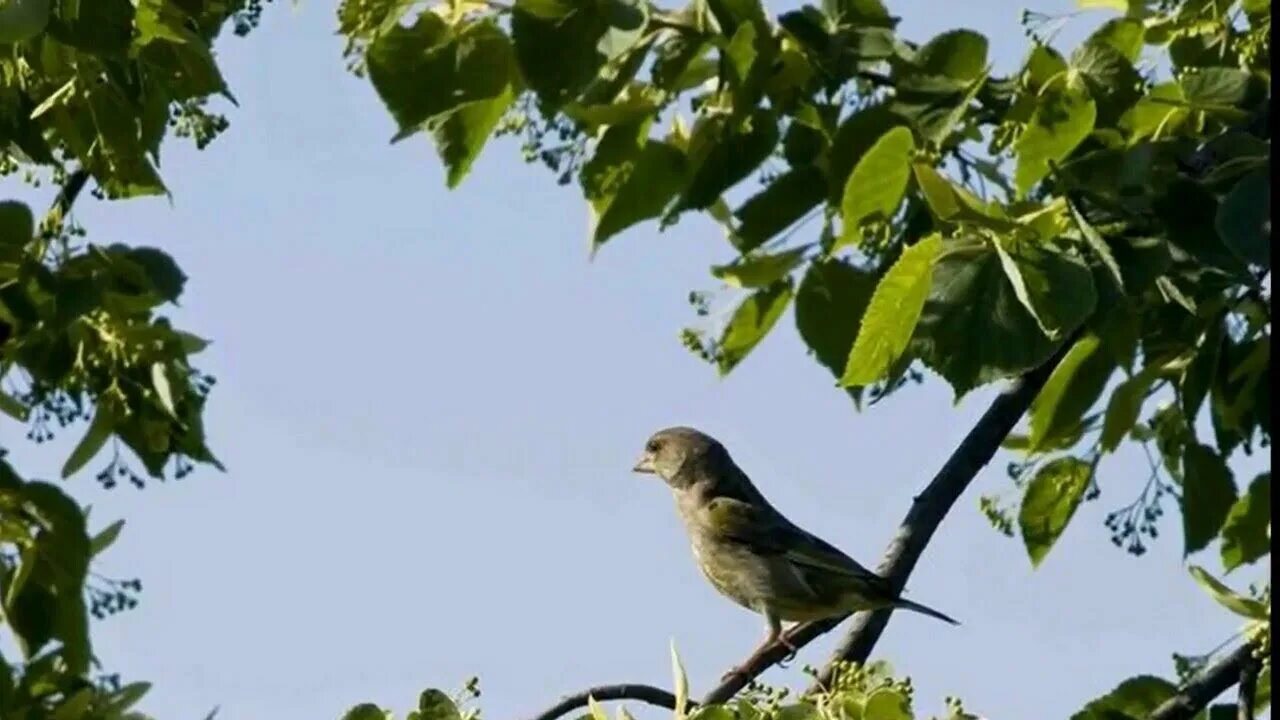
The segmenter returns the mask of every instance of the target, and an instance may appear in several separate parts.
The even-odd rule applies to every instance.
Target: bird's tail
[[[907,609],[944,621],[953,625],[959,625],[959,622],[943,613],[921,604],[902,598],[897,598],[893,604],[895,608]]]

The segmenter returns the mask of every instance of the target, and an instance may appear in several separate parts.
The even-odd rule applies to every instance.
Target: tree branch
[[[617,684],[593,687],[578,693],[566,696],[553,706],[535,716],[530,720],[553,720],[574,710],[587,706],[590,698],[598,701],[635,700],[674,711],[676,704],[676,698],[672,693],[657,687],[640,684]],[[689,701],[689,708],[695,707],[696,703]]]
[[[1149,716],[1147,720],[1190,720],[1218,696],[1242,679],[1242,675],[1246,668],[1256,662],[1253,657],[1255,646],[1246,642],[1231,653],[1199,672],[1177,695],[1163,703]]]
[[[1255,704],[1258,677],[1261,663],[1255,658],[1251,656],[1241,669],[1238,690],[1238,720],[1254,720],[1256,712]]]
[[[917,496],[886,552],[878,572],[888,579],[893,590],[900,593],[916,563],[941,521],[976,475],[992,458],[1009,432],[1014,428],[1061,359],[1074,343],[1077,336],[1073,334],[1049,361],[1018,379],[1013,385],[996,398],[923,492]],[[829,683],[835,661],[843,660],[865,661],[887,624],[891,610],[858,614],[852,627],[818,678],[818,686]],[[784,658],[790,652],[780,646],[776,646],[738,673],[728,678],[706,696],[702,702],[709,704],[728,700],[759,674]],[[848,616],[806,624],[789,634],[790,643],[799,648],[836,627]]]

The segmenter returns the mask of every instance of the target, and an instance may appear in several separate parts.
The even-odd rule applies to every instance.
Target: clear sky
[[[100,525],[123,515],[129,523],[103,569],[145,583],[140,608],[96,625],[97,650],[111,669],[156,683],[143,708],[164,720],[196,719],[218,704],[221,720],[323,720],[367,699],[404,711],[426,685],[452,690],[479,674],[489,718],[520,718],[587,684],[630,681],[669,685],[668,643],[675,639],[697,692],[707,689],[763,636],[762,620],[717,595],[698,574],[664,486],[628,472],[651,430],[688,423],[718,436],[772,500],[794,520],[873,566],[910,502],[985,407],[992,394],[980,391],[955,409],[948,389],[935,378],[859,415],[802,347],[789,318],[724,382],[679,345],[676,332],[692,317],[687,291],[715,287],[706,267],[732,256],[718,229],[693,216],[666,234],[647,224],[616,239],[588,263],[586,208],[577,190],[520,161],[514,143],[491,145],[460,191],[447,192],[435,153],[423,137],[390,146],[394,126],[368,84],[344,73],[332,2],[278,0],[248,40],[225,39],[218,56],[237,99],[228,133],[202,154],[180,141],[167,144],[161,170],[175,198],[107,204],[87,198],[77,210],[93,241],[153,244],[170,251],[191,275],[179,323],[216,341],[199,362],[220,379],[208,410],[207,432],[229,473],[201,469],[183,481],[104,491],[92,479],[103,457],[68,483]],[[1130,448],[1102,466],[1102,499],[1085,506],[1040,570],[1033,572],[1020,543],[994,533],[976,509],[979,493],[1007,488],[1003,456],[985,471],[944,523],[909,584],[909,594],[964,621],[958,629],[909,613],[895,617],[877,651],[916,681],[918,710],[940,713],[944,694],[961,695],[973,711],[1004,720],[1065,716],[1133,673],[1172,675],[1170,652],[1203,653],[1231,635],[1238,623],[1200,592],[1183,570],[1178,513],[1166,515],[1161,540],[1140,560],[1113,549],[1101,521],[1107,511],[1130,503],[1146,478],[1146,464]],[[997,72],[1012,69],[1025,48],[1016,5],[995,0],[953,3],[891,2],[911,39],[964,25],[989,34]],[[18,439],[20,427],[0,421],[19,469],[52,478],[82,427],[41,449]],[[5,180],[0,192],[45,206],[52,193]],[[800,662],[821,664],[834,637],[805,649]],[[798,669],[770,671],[768,682],[800,684]],[[1068,35],[1078,37],[1102,16],[1075,18]],[[1036,9],[1072,9],[1061,0]],[[1247,462],[1248,476],[1270,460]]]

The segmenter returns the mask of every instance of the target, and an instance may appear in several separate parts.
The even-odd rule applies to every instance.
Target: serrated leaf
[[[843,386],[866,386],[880,380],[908,347],[930,291],[934,265],[943,248],[942,236],[934,234],[905,249],[878,283],[869,303],[840,381]]]
[[[84,435],[65,462],[61,472],[62,478],[66,479],[79,470],[92,459],[105,443],[114,430],[114,420],[110,413],[100,406],[95,411],[93,418],[89,424]]]
[[[1217,535],[1236,500],[1237,491],[1229,468],[1221,456],[1209,447],[1191,442],[1183,451],[1183,492],[1182,503],[1185,546],[1184,555],[1190,555],[1206,547]]]
[[[1063,457],[1054,460],[1041,467],[1028,485],[1020,507],[1019,524],[1025,546],[1034,568],[1038,567],[1069,523],[1080,503],[1089,485],[1093,470],[1089,463],[1074,457]]]
[[[1002,238],[994,243],[1004,271],[1019,301],[1032,315],[1046,336],[1056,339],[1075,329],[1092,314],[1096,306],[1097,294],[1090,269],[1081,259],[1048,245],[1008,242]]]
[[[755,291],[740,304],[730,319],[718,343],[717,364],[721,376],[726,375],[742,361],[770,331],[786,308],[793,296],[792,283],[787,279]]]
[[[1225,608],[1238,615],[1253,620],[1266,620],[1270,616],[1269,606],[1257,600],[1239,595],[1199,566],[1192,565],[1188,568],[1192,576],[1213,599]]]
[[[1015,174],[1015,185],[1020,195],[1024,196],[1049,173],[1051,164],[1058,163],[1068,156],[1093,130],[1097,113],[1095,102],[1085,91],[1067,86],[1059,90],[1041,93],[1032,117],[1015,144],[1017,163]]]
[[[1089,246],[1094,252],[1107,270],[1119,290],[1123,293],[1125,289],[1124,277],[1120,267],[1109,245],[1093,225],[1079,212],[1074,203],[1069,202],[1068,207],[1071,217]]]
[[[1252,481],[1246,493],[1235,502],[1228,513],[1221,532],[1222,540],[1221,555],[1225,570],[1229,572],[1242,565],[1252,563],[1270,553],[1271,498],[1270,471],[1259,475]]]
[[[731,286],[739,288],[755,288],[771,285],[781,280],[802,263],[809,247],[798,247],[778,253],[747,256],[740,258],[731,264],[712,267],[711,271],[713,276]]]
[[[779,140],[779,130],[776,117],[769,110],[757,109],[742,124],[728,124],[728,120],[718,118],[700,123],[690,141],[690,155],[691,175],[687,185],[677,200],[666,212],[669,217],[684,211],[704,209],[718,200],[722,194],[756,170],[773,151]]]
[[[913,135],[908,128],[896,127],[885,133],[860,159],[850,175],[845,187],[841,204],[843,233],[836,247],[858,243],[860,224],[867,219],[887,221],[892,218],[901,202],[911,175],[910,159],[915,147]]]

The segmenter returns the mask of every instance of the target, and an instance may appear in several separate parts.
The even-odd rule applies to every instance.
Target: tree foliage
[[[0,172],[39,185],[51,180],[61,188],[52,209],[42,217],[21,201],[0,199],[0,413],[27,426],[27,439],[41,444],[63,429],[81,434],[61,470],[64,479],[89,466],[108,489],[125,479],[140,487],[150,478],[181,478],[198,463],[221,467],[205,440],[202,414],[213,380],[191,364],[207,341],[172,324],[163,312],[180,300],[187,277],[167,253],[150,246],[90,242],[70,212],[88,183],[99,199],[118,200],[167,192],[159,170],[163,141],[170,136],[189,138],[202,148],[227,126],[225,118],[206,110],[212,97],[232,98],[214,59],[213,42],[228,25],[241,36],[255,25],[262,10],[261,0],[209,3],[192,0],[12,0],[0,4]],[[85,510],[61,486],[26,478],[6,460],[0,446],[0,626],[22,652],[19,659],[0,658],[0,717],[8,719],[110,720],[142,717],[131,709],[150,686],[105,674],[90,643],[90,619],[133,607],[140,581],[103,578],[89,572],[91,562],[120,535],[122,520],[93,531]]]
[[[1190,557],[1217,543],[1226,572],[1269,555],[1270,474],[1236,482],[1231,462],[1270,444],[1270,3],[1266,0],[1173,0],[1087,4],[1119,9],[1069,53],[1055,48],[1041,33],[1062,19],[1025,12],[1030,48],[1014,73],[995,75],[985,36],[960,28],[917,43],[896,33],[898,21],[880,0],[826,0],[772,17],[758,0],[693,0],[678,9],[625,0],[455,0],[424,6],[388,0],[345,0],[338,13],[354,71],[367,73],[405,138],[422,131],[434,139],[453,187],[493,135],[520,134],[525,158],[548,165],[563,185],[577,180],[594,219],[593,251],[649,219],[666,228],[690,211],[704,213],[724,228],[728,259],[711,270],[738,305],[719,326],[686,329],[682,341],[725,374],[743,362],[793,304],[798,333],[819,363],[859,403],[896,391],[926,368],[942,378],[959,398],[982,386],[1021,375],[1065,351],[1029,412],[1026,431],[1005,439],[1023,457],[1010,464],[1010,497],[984,497],[981,506],[1000,530],[1020,533],[1033,565],[1044,562],[1083,504],[1109,487],[1108,459],[1128,443],[1152,457],[1151,475],[1136,501],[1107,516],[1114,543],[1139,556],[1157,535],[1166,503],[1181,507],[1183,552]],[[1138,717],[1131,693],[1155,698],[1174,685],[1135,677],[1079,716]],[[419,63],[389,80],[378,60],[391,52]],[[500,83],[460,70],[472,64],[503,68]],[[427,58],[465,56],[442,71]],[[705,296],[694,294],[699,316],[710,317]],[[765,184],[753,192],[743,182],[753,176]],[[1257,603],[1222,587],[1235,603]],[[440,142],[444,131],[467,144]]]

